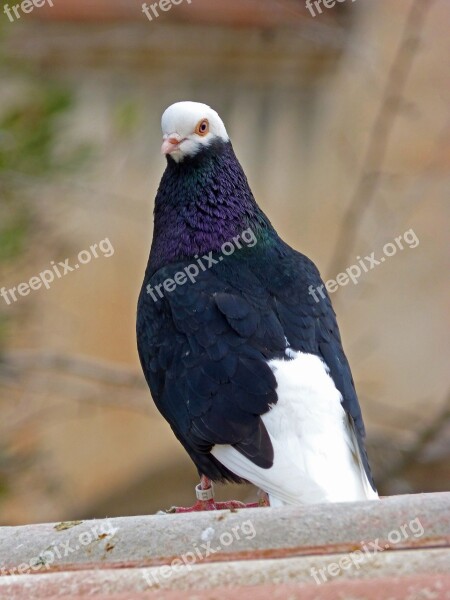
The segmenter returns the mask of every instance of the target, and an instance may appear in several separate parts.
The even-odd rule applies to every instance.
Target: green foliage
[[[16,210],[0,224],[0,263],[10,260],[22,253],[25,243],[26,234],[29,224],[29,220],[28,216],[24,210]],[[0,214],[4,212],[0,210]]]
[[[2,85],[10,86],[0,109],[0,270],[5,263],[12,263],[24,253],[32,233],[37,226],[35,210],[31,204],[29,185],[37,181],[49,181],[61,171],[73,170],[80,162],[80,156],[87,154],[77,149],[72,153],[64,146],[62,151],[54,151],[60,139],[61,121],[69,112],[73,105],[73,91],[51,81],[47,81],[31,71],[29,67],[6,61],[0,49],[0,65]],[[5,495],[13,461],[5,446],[0,443],[0,496]],[[0,306],[0,377],[2,373],[2,348],[5,344],[7,328],[11,315],[6,306]],[[0,24],[0,42],[2,33],[7,33],[5,25]]]
[[[37,177],[46,179],[80,160],[71,161],[71,157],[60,158],[54,151],[60,119],[72,107],[72,96],[70,92],[51,83],[27,81],[25,87],[31,89],[25,98],[19,97],[13,106],[6,108],[0,115],[0,262],[12,260],[23,251],[26,238],[32,224],[31,210],[22,194],[17,191],[17,184],[24,178]]]
[[[73,153],[63,145],[62,151],[55,149],[60,141],[61,121],[69,112],[73,104],[73,95],[71,91],[53,82],[46,81],[16,63],[5,69],[5,61],[0,50],[0,76],[3,82],[11,86],[0,110],[0,271],[8,263],[12,264],[24,253],[31,236],[38,226],[36,212],[31,203],[33,199],[28,186],[36,181],[48,182],[59,173],[75,168],[86,153],[76,149]],[[11,453],[8,439],[0,439],[0,500],[8,492],[9,482],[15,472],[26,469],[26,464]],[[9,307],[0,306],[0,378],[2,374],[2,350],[6,341],[8,322],[11,318]]]
[[[131,134],[135,131],[139,124],[139,120],[140,116],[136,105],[132,100],[127,100],[117,105],[114,116],[114,123],[119,135],[126,136]]]
[[[62,166],[53,154],[53,150],[59,117],[69,109],[72,103],[70,93],[52,85],[41,84],[42,87],[34,89],[32,96],[25,99],[21,99],[16,106],[9,108],[0,118],[0,171],[18,171],[29,174],[40,174],[50,172],[57,168]]]
[[[14,106],[7,108],[0,116],[0,262],[13,259],[23,250],[25,239],[32,224],[31,211],[25,198],[16,190],[17,182],[24,178],[35,177],[46,178],[71,165],[70,157],[61,158],[54,153],[55,143],[58,138],[58,126],[60,118],[71,108],[72,100],[70,92],[51,84],[31,82],[30,88],[34,91],[26,98],[18,98]]]

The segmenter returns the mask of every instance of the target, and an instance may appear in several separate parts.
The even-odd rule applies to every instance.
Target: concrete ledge
[[[388,497],[380,501],[274,509],[264,508],[177,515],[160,515],[0,528],[0,598],[17,599],[79,597],[139,598],[141,593],[158,592],[162,598],[190,598],[207,589],[209,598],[226,596],[231,590],[246,589],[252,598],[301,597],[287,592],[290,586],[302,591],[302,598],[337,598],[337,588],[352,598],[375,598],[381,579],[389,584],[392,598],[416,598],[420,596],[397,596],[397,579],[402,581],[403,591],[420,589],[450,590],[450,493]],[[278,585],[287,593],[278,597]],[[224,588],[229,592],[220,596],[219,591]],[[446,598],[440,593],[435,598]]]
[[[264,588],[273,584],[321,590],[337,583],[362,581],[359,586],[364,586],[366,581],[378,579],[378,592],[381,578],[383,587],[386,580],[394,581],[415,578],[436,580],[448,571],[450,566],[450,549],[431,551],[403,551],[375,556],[332,577],[328,571],[324,571],[327,580],[323,581],[319,570],[340,562],[345,555],[341,555],[264,560],[257,560],[196,564],[188,568],[173,571],[168,578],[159,567],[150,568],[98,569],[43,574],[38,577],[34,575],[12,576],[0,581],[0,599],[3,590],[8,591],[4,598],[32,598],[38,600],[50,597],[68,598],[75,594],[91,594],[95,592],[114,596],[127,593],[172,592],[179,593],[194,590],[198,594],[203,592],[208,594],[219,589],[247,588],[250,594],[256,588]],[[311,569],[316,569],[317,580],[313,577]]]
[[[262,586],[243,587],[239,586],[232,588],[233,599],[258,600],[377,600],[387,597],[391,600],[448,600],[450,596],[450,575],[422,575],[420,576],[385,578],[380,589],[380,579],[374,579],[359,581],[339,581],[333,582],[324,587],[302,584],[297,585],[277,584],[270,584]],[[97,594],[89,592],[67,596],[72,600],[90,600],[93,596],[97,600],[131,600],[147,600],[156,598],[160,600],[205,600],[200,591],[188,590],[183,592],[177,591],[161,591],[153,593],[128,591],[124,593],[114,594]],[[206,596],[206,600],[224,600],[230,597],[230,588],[220,588],[215,589]],[[7,600],[21,600],[26,597],[31,598],[37,598],[31,590],[32,596],[23,596],[23,590],[17,590],[11,589]],[[51,596],[38,596],[47,600],[60,600],[61,595]]]

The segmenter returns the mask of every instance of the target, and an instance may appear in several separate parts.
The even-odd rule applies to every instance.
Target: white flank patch
[[[271,439],[274,450],[274,465],[269,469],[263,469],[255,465],[230,445],[215,445],[211,453],[231,471],[253,483],[269,494],[271,506],[327,502],[339,502],[378,499],[378,494],[372,490],[362,464],[354,435],[350,428],[346,414],[341,404],[341,395],[334,384],[323,361],[317,356],[289,350],[290,360],[274,360],[269,362],[277,380],[278,402],[262,418]]]

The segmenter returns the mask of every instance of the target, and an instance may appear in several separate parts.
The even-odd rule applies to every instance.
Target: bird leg
[[[200,483],[195,487],[197,499],[196,503],[190,507],[171,507],[166,513],[180,513],[195,512],[213,510],[222,510],[226,509],[235,510],[241,508],[249,508],[265,506],[269,505],[267,499],[261,499],[260,501],[253,503],[243,503],[239,501],[232,500],[223,502],[216,502],[214,498],[214,491],[212,481],[207,477],[202,474]]]

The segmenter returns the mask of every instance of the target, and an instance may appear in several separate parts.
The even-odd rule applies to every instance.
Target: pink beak
[[[170,154],[179,148],[179,144],[183,141],[179,134],[172,134],[168,136],[164,136],[163,144],[161,148],[161,152],[164,156]]]

